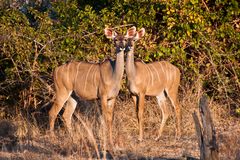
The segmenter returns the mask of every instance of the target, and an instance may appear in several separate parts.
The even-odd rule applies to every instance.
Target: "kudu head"
[[[126,42],[127,44],[127,40],[124,35],[119,34],[111,28],[105,28],[104,30],[106,37],[113,40],[114,41],[114,45],[116,48],[116,52],[117,54],[124,51],[125,50]]]
[[[143,37],[145,33],[145,29],[143,28],[141,28],[137,33],[136,28],[134,25],[133,27],[132,27],[127,30],[127,35],[126,33],[125,39],[127,39],[127,42],[125,50],[127,52],[132,51],[134,50],[135,42]]]

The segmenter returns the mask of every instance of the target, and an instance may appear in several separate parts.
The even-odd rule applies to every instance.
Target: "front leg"
[[[145,96],[144,94],[140,94],[138,98],[138,112],[139,126],[139,141],[142,141],[143,139],[143,120],[144,106],[144,102]]]
[[[110,142],[113,147],[113,143],[112,128],[113,116],[113,112],[115,104],[115,102],[116,98],[113,98],[107,101],[108,107],[107,115],[108,113],[107,118],[108,116],[108,123],[110,138]]]
[[[139,124],[138,110],[138,98],[139,100],[138,96],[134,95],[132,95],[132,97],[134,104],[136,115],[138,122]]]
[[[109,137],[110,143],[113,147],[112,129],[113,113],[113,111],[115,103],[116,98],[115,98],[108,100],[107,101],[107,97],[105,97],[101,99],[102,110],[105,122],[107,126],[107,129],[109,129]]]

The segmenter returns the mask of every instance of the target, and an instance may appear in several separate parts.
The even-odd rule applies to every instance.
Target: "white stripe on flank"
[[[161,63],[159,62],[161,69],[164,75],[163,74],[163,78],[166,74]]]
[[[84,88],[83,90],[85,93],[87,81],[89,73],[93,65],[92,63],[87,73],[84,85]]]
[[[79,65],[83,62],[79,62],[77,65],[77,71],[75,76],[74,85],[75,90],[76,88],[75,87],[78,75],[79,69]]]
[[[153,64],[150,64],[154,69],[157,74],[158,79],[160,82],[160,79],[159,74],[157,70]]]
[[[55,79],[54,80],[56,85],[54,86],[58,87],[58,82],[57,84],[58,80],[57,75],[59,68],[58,66],[55,70],[55,71],[54,75],[55,73],[54,77]],[[58,89],[57,87],[56,89]]]
[[[168,69],[167,71],[167,66],[164,60],[165,68],[166,73],[165,71],[167,82],[167,84],[169,80]]]
[[[69,67],[71,63],[67,64],[67,83],[69,83]]]
[[[166,70],[166,71],[167,77],[167,82],[170,83],[168,82],[172,79],[171,78],[170,72],[171,74],[170,69],[168,65],[169,64],[166,64],[166,68],[167,69],[168,66],[168,70]]]
[[[175,81],[176,73],[177,73],[175,68],[173,68],[173,72],[171,72],[172,74],[172,81],[174,82]]]
[[[147,68],[151,75],[150,79],[151,77],[151,86],[153,86],[153,75],[151,70],[148,65],[149,64],[146,64]]]
[[[97,87],[96,80],[97,67],[95,65],[95,69],[93,73],[93,80],[95,88]]]

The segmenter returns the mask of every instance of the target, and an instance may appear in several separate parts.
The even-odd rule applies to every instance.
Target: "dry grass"
[[[0,122],[0,131],[5,130],[9,130],[6,135],[1,135],[1,143],[0,159],[66,159],[70,160],[91,158],[95,159],[103,156],[105,148],[108,148],[107,158],[123,159],[154,158],[174,158],[178,159],[188,156],[199,157],[199,152],[192,115],[193,111],[198,111],[198,101],[202,95],[201,88],[197,84],[192,87],[183,87],[186,89],[181,89],[181,95],[180,100],[182,107],[182,122],[183,134],[180,140],[175,140],[175,118],[173,108],[171,117],[164,130],[163,135],[159,141],[154,140],[157,135],[160,126],[161,114],[160,110],[154,98],[146,97],[144,117],[144,142],[138,142],[138,125],[135,110],[131,99],[122,100],[118,99],[114,112],[113,132],[115,147],[111,148],[106,141],[107,132],[102,121],[97,104],[93,102],[85,102],[81,104],[74,117],[74,131],[72,135],[67,134],[62,126],[58,122],[55,132],[57,137],[52,137],[47,134],[46,128],[42,127],[36,123],[31,123],[28,119],[23,116],[18,116],[10,120],[5,120],[4,124]],[[240,159],[240,141],[239,137],[240,133],[240,120],[229,116],[228,112],[224,105],[217,104],[210,100],[209,104],[212,114],[217,132],[217,138],[219,145],[220,159]],[[14,144],[10,141],[2,141],[8,137],[16,138]],[[6,147],[8,144],[12,145],[10,149]],[[48,124],[45,120],[40,123]],[[14,130],[13,124],[18,127]]]

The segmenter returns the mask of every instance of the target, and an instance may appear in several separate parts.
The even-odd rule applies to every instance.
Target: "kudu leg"
[[[161,136],[165,125],[167,120],[168,120],[169,114],[169,109],[166,107],[168,107],[165,102],[166,100],[166,98],[163,92],[161,95],[157,96],[157,101],[162,113],[162,118],[160,127],[158,135],[155,140],[158,140]]]
[[[53,133],[55,121],[57,117],[58,114],[62,108],[64,104],[67,100],[69,97],[71,93],[72,92],[69,92],[65,90],[65,91],[60,94],[57,93],[56,98],[52,107],[49,112],[49,118],[50,132]]]
[[[176,116],[176,137],[180,137],[181,135],[181,110],[178,100],[177,95],[178,91],[177,87],[175,90],[175,88],[173,89],[168,92],[168,96],[171,102],[174,107]]]
[[[138,110],[138,97],[136,95],[132,95],[132,97],[134,104],[136,115],[138,122],[139,124]]]
[[[112,130],[113,113],[113,109],[115,104],[115,98],[110,100],[108,100],[105,98],[106,99],[102,99],[101,102],[102,108],[102,112],[104,119],[105,122],[107,126],[107,128],[109,135],[110,144],[113,146]]]
[[[110,138],[110,142],[113,146],[113,142],[112,129],[113,115],[113,111],[115,104],[115,97],[114,99],[108,100],[107,104],[108,102],[108,111],[107,112],[108,116],[106,117],[110,117],[108,119],[109,132]]]
[[[138,105],[138,112],[139,126],[139,136],[138,140],[141,141],[143,140],[143,120],[144,106],[144,102],[145,96],[144,94],[140,94],[139,96]]]
[[[77,103],[74,99],[70,96],[68,100],[67,101],[67,105],[66,103],[65,109],[63,114],[63,118],[66,126],[70,134],[71,132],[72,134],[72,124],[71,126],[72,114],[74,113]]]

